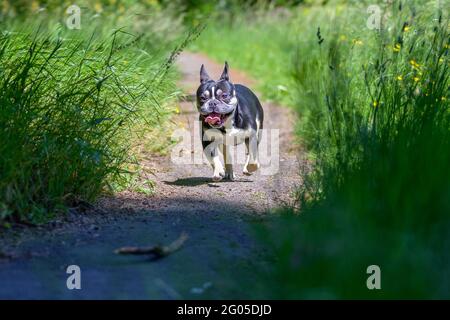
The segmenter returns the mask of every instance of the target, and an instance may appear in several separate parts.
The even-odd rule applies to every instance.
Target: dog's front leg
[[[223,152],[225,164],[225,179],[227,179],[233,181],[235,177],[233,171],[233,163],[232,150],[230,141],[227,140],[223,145]]]
[[[212,180],[214,181],[218,181],[222,180],[225,175],[225,172],[222,164],[219,157],[219,146],[221,143],[219,139],[215,139],[212,141],[202,141],[204,152],[208,160],[212,166],[213,168],[213,175]]]

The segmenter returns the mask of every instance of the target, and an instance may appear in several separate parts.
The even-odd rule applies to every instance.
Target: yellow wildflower
[[[411,59],[410,62],[411,66],[415,69],[419,69],[420,68],[420,64],[419,64],[413,59]]]
[[[32,1],[31,6],[31,11],[35,12],[36,11],[40,8],[39,2],[37,1]]]
[[[354,39],[353,42],[354,45],[361,45],[364,43],[362,41],[358,39]]]
[[[403,79],[403,78],[400,74],[398,77],[397,75],[397,80],[400,81],[404,80]]]
[[[410,29],[410,27],[409,26],[405,26],[403,29],[404,32],[408,32]]]
[[[419,77],[415,77],[412,79],[416,82],[417,82],[421,79]]]
[[[10,9],[10,5],[8,1],[6,0],[4,0],[2,4],[2,13],[4,14],[8,13],[8,12]]]
[[[399,52],[401,49],[401,45],[398,43],[396,43],[393,49],[394,52]]]
[[[94,9],[97,13],[101,13],[103,10],[102,4],[100,2],[96,2],[94,6]]]
[[[373,106],[375,109],[378,105],[378,102],[377,101],[373,101]]]

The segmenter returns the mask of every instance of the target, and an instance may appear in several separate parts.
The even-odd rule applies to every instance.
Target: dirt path
[[[289,115],[290,110],[268,103],[264,103],[265,121],[264,125],[267,130],[274,129],[280,129],[280,152],[278,173],[274,175],[263,175],[260,170],[255,175],[248,177],[242,174],[242,165],[238,165],[235,169],[238,178],[233,182],[226,181],[215,183],[211,182],[212,170],[206,160],[201,164],[181,165],[173,164],[170,159],[164,158],[153,168],[157,173],[158,195],[166,203],[173,203],[173,195],[176,194],[178,198],[184,198],[187,202],[194,201],[193,209],[207,210],[219,202],[236,204],[243,211],[257,212],[262,213],[269,209],[292,202],[292,191],[298,180],[298,164],[293,145],[293,131],[294,126],[292,122],[295,117]],[[212,61],[203,54],[195,53],[183,53],[178,60],[178,65],[182,73],[181,88],[188,94],[194,93],[199,86],[199,68],[203,62],[211,77],[218,79],[224,66]],[[191,134],[191,139],[199,137],[197,122],[198,114],[195,102],[182,102],[180,106],[181,112],[175,121],[179,123],[178,127],[187,129]],[[231,81],[253,87],[255,86],[254,81],[241,72],[233,70],[231,65]],[[190,153],[192,159],[199,159],[203,153],[200,142],[190,147],[181,150],[182,156]],[[271,164],[267,163],[266,167]]]
[[[277,174],[269,176],[258,173],[250,177],[242,176],[242,166],[237,167],[238,178],[234,181],[213,183],[210,178],[212,171],[208,164],[177,165],[173,163],[170,157],[149,157],[144,164],[153,170],[157,193],[152,197],[125,191],[115,197],[101,200],[94,208],[87,208],[85,213],[71,213],[62,220],[55,220],[52,225],[9,233],[0,238],[0,298],[110,298],[170,299],[185,298],[252,298],[248,288],[241,291],[234,289],[232,275],[238,272],[249,279],[253,276],[254,265],[264,263],[266,253],[264,248],[259,248],[252,236],[251,222],[264,218],[268,210],[292,201],[292,192],[299,181],[299,166],[292,142],[293,117],[288,109],[264,102],[265,128],[280,129],[280,145],[279,170]],[[142,256],[117,256],[112,251],[118,247],[129,245],[141,245],[146,246],[157,243],[167,243],[177,238],[184,231],[190,236],[183,249],[168,257],[154,261]],[[211,76],[218,77],[222,70],[222,65],[216,63],[201,54],[183,53],[177,62],[182,74],[181,87],[189,95],[197,89],[199,67],[203,62]],[[196,133],[193,128],[198,116],[193,102],[182,102],[180,106],[181,112],[174,121],[191,132],[191,139]],[[67,290],[65,269],[72,264],[79,265],[82,271],[82,290]],[[231,65],[231,80],[252,87],[255,83],[243,73],[236,71]],[[192,150],[180,150],[196,156],[201,155],[203,150],[199,147]]]

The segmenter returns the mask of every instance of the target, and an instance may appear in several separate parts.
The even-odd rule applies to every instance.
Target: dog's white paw
[[[225,172],[225,174],[224,179],[228,180],[233,181],[235,180],[235,176],[233,172],[232,171],[230,172]]]
[[[225,168],[225,174],[224,179],[231,180],[229,181],[234,181],[235,177],[234,172],[233,174],[233,169],[232,165],[226,165]]]
[[[223,178],[223,176],[221,175],[217,175],[219,176],[213,176],[212,179],[214,182],[217,182],[222,180]]]
[[[225,172],[223,170],[221,171],[214,172],[212,179],[215,182],[221,181],[225,176]]]
[[[243,174],[247,175],[251,175],[260,168],[260,164],[258,163],[250,163],[246,165],[243,170]]]

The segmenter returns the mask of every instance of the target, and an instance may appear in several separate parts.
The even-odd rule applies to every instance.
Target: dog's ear
[[[225,61],[224,69],[220,78],[220,80],[224,80],[229,81],[229,76],[228,72],[229,68],[227,61]]]
[[[200,69],[200,83],[202,84],[208,81],[209,79],[210,81],[210,77],[206,71],[206,69],[202,63],[202,65]]]

